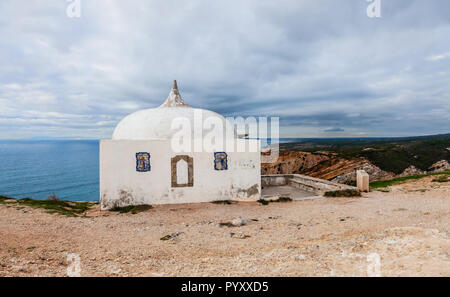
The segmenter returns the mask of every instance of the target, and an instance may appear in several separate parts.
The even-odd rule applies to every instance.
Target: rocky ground
[[[430,177],[413,182],[391,187],[389,192],[373,192],[365,194],[363,198],[326,198],[308,201],[274,203],[264,206],[254,203],[243,203],[227,205],[207,204],[160,206],[138,214],[121,214],[94,210],[85,217],[73,218],[47,213],[43,210],[26,207],[17,207],[13,202],[0,206],[0,276],[66,276],[68,267],[74,268],[73,259],[80,258],[81,276],[365,276],[369,275],[396,276],[450,276],[450,182],[434,183]]]

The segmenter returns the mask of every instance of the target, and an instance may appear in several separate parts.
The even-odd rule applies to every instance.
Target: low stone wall
[[[288,180],[293,176],[283,175],[264,175],[266,176],[262,176],[261,179],[262,187],[277,186],[281,186],[286,185],[288,184]]]
[[[301,189],[318,195],[322,195],[326,192],[330,191],[347,190],[359,190],[355,187],[354,187],[325,180],[302,175],[294,174],[289,175],[266,175],[261,177],[262,187],[279,186],[287,185]]]

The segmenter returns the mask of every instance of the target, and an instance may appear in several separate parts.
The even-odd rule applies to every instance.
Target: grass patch
[[[135,214],[146,211],[152,209],[152,206],[150,205],[140,205],[136,206],[130,205],[132,206],[120,207],[114,207],[111,211],[122,213],[128,213]]]
[[[256,202],[258,202],[263,205],[268,205],[270,203],[282,203],[291,202],[293,201],[292,198],[288,197],[281,197],[276,200],[269,200],[261,199]]]
[[[450,171],[444,171],[444,172],[425,174],[419,175],[415,175],[404,177],[397,178],[389,180],[381,181],[377,181],[370,183],[370,187],[373,189],[386,188],[390,186],[401,184],[412,180],[417,180],[430,176],[441,176],[446,177],[450,176]]]
[[[361,195],[360,191],[356,190],[352,190],[348,189],[349,190],[342,190],[326,192],[324,195],[326,197],[361,197]]]
[[[57,214],[63,215],[71,217],[78,217],[83,215],[92,207],[98,203],[92,202],[74,202],[70,201],[50,200],[35,200],[27,198],[16,200],[17,205],[24,206],[28,206],[34,208],[46,209],[48,213]],[[4,205],[6,200],[11,200],[14,198],[5,197],[0,195],[0,203]]]

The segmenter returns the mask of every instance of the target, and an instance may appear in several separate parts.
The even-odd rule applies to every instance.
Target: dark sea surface
[[[99,201],[99,140],[27,140],[25,141],[0,141],[0,195],[21,198],[27,197],[35,199],[45,199],[54,193],[61,199],[75,201]]]

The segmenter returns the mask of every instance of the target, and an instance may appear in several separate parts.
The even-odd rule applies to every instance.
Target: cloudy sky
[[[37,137],[110,138],[115,125],[127,114],[143,108],[152,108],[161,104],[168,95],[173,79],[178,80],[182,95],[189,105],[213,110],[227,116],[280,116],[282,137],[400,136],[450,133],[450,0],[381,0],[381,18],[368,18],[366,10],[369,3],[365,0],[338,1],[334,0],[188,0],[81,0],[81,18],[69,18],[66,11],[70,3],[66,0],[0,0],[0,139]]]

